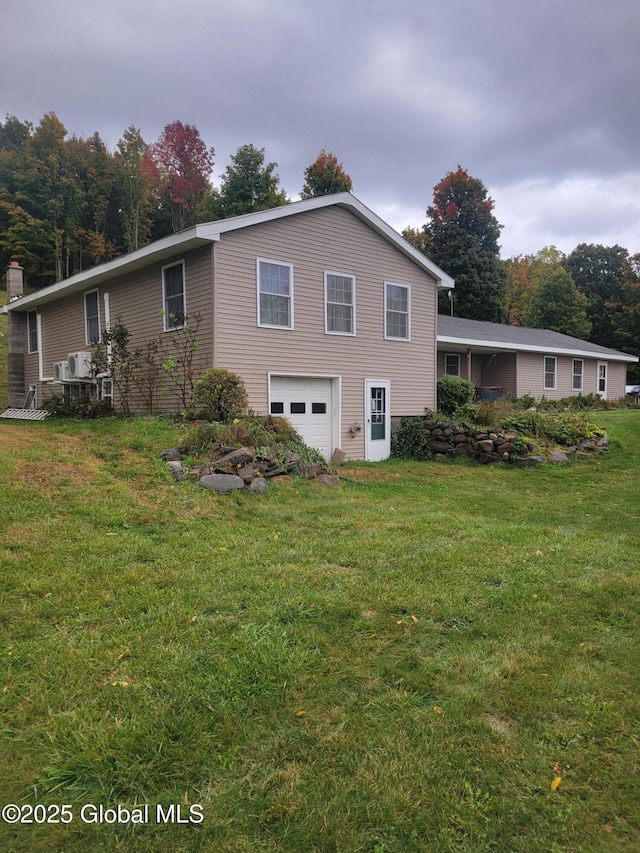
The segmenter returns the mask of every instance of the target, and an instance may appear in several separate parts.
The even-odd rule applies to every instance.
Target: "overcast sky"
[[[396,229],[423,224],[435,183],[460,164],[487,185],[502,225],[502,257],[533,252],[551,243],[567,253],[581,242],[624,245],[631,253],[640,251],[640,4],[637,0],[415,0],[193,0],[3,0],[0,58],[0,120],[8,114],[37,123],[44,113],[54,111],[70,133],[85,137],[97,130],[112,151],[128,125],[138,126],[147,142],[155,142],[165,125],[176,120],[196,125],[206,143],[216,149],[215,183],[238,147],[248,142],[265,149],[268,161],[277,161],[281,184],[292,199],[298,199],[305,169],[323,148],[334,152],[352,177],[355,195]]]

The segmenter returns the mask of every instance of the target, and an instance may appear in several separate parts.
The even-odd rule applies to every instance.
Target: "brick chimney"
[[[23,296],[24,289],[23,276],[23,269],[17,261],[11,261],[9,265],[6,269],[6,277],[7,299],[8,303],[15,299]]]
[[[9,381],[8,402],[10,407],[20,408],[24,405],[25,395],[25,358],[27,325],[25,312],[9,311],[8,316],[8,377]],[[23,294],[23,269],[16,261],[12,261],[6,270],[7,304],[19,299]]]

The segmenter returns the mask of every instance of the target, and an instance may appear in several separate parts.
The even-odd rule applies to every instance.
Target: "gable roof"
[[[454,280],[407,241],[348,191],[291,203],[272,209],[197,225],[154,242],[142,248],[85,271],[0,307],[0,314],[13,310],[23,310],[50,302],[62,296],[85,290],[121,275],[140,269],[151,263],[163,261],[182,253],[220,240],[221,234],[327,207],[336,206],[347,209],[436,280],[438,287],[449,289],[454,288]]]
[[[581,357],[599,357],[614,361],[637,362],[638,357],[546,329],[515,326],[466,319],[439,314],[437,318],[437,343],[496,351],[523,351]]]

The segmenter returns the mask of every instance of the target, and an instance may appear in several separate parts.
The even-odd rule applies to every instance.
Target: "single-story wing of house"
[[[465,378],[473,382],[479,397],[490,399],[501,394],[513,397],[529,396],[556,399],[579,394],[597,394],[606,399],[619,399],[625,395],[627,365],[639,361],[638,357],[546,329],[512,326],[447,316],[440,314],[438,318],[437,342],[438,354],[438,377],[448,374]]]
[[[274,209],[195,226],[28,295],[22,295],[22,269],[14,261],[7,271],[8,302],[0,311],[9,315],[9,406],[39,405],[45,396],[83,386],[116,393],[106,377],[96,377],[91,367],[93,345],[117,319],[130,331],[130,348],[141,347],[153,338],[176,339],[186,318],[199,317],[197,368],[216,366],[235,372],[244,380],[250,406],[256,413],[286,416],[306,441],[328,457],[340,447],[349,459],[381,459],[389,455],[391,417],[418,415],[436,406],[436,333],[438,288],[452,288],[455,282],[350,193],[341,193],[293,203]],[[164,395],[157,397],[157,411],[180,411],[165,382]]]

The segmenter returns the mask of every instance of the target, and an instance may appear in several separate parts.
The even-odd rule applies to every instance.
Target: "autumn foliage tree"
[[[500,323],[504,318],[503,302],[505,283],[505,271],[499,257],[498,239],[502,228],[493,214],[494,202],[489,196],[483,183],[459,166],[455,172],[448,173],[434,188],[433,203],[427,210],[428,221],[424,228],[425,239],[424,252],[456,281],[453,296],[456,316]],[[444,298],[439,309],[448,313],[450,303]]]
[[[143,163],[144,170],[153,182],[157,199],[161,205],[165,205],[170,215],[171,230],[176,232],[196,223],[196,209],[203,198],[214,163],[214,148],[207,148],[196,126],[176,121],[165,126],[157,142],[150,146],[146,151]]]
[[[352,181],[349,175],[345,173],[343,165],[338,160],[335,153],[322,150],[315,161],[307,167],[304,174],[305,180],[300,196],[304,199],[345,191],[350,192],[352,188]]]

